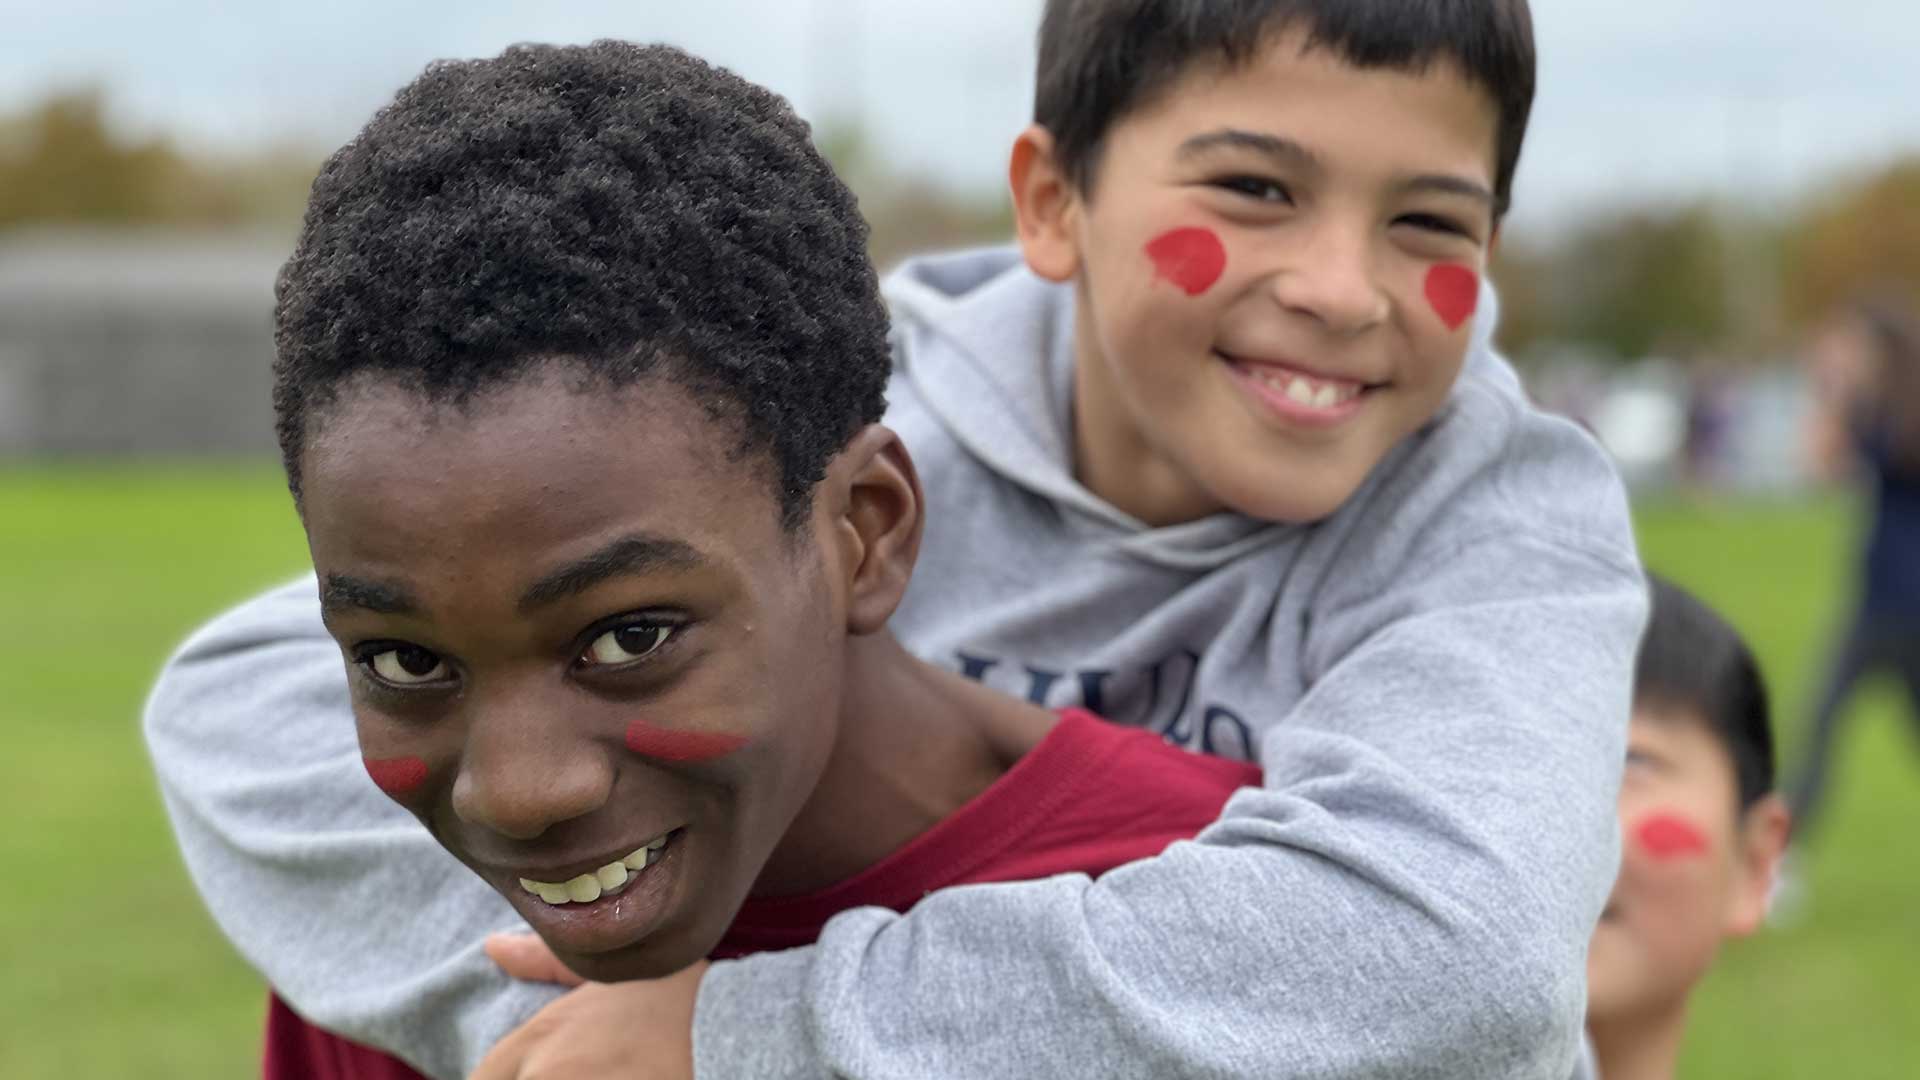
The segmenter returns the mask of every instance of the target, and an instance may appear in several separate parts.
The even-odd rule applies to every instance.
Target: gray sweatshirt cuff
[[[816,1052],[805,1005],[806,991],[817,949],[806,947],[713,964],[703,979],[696,1003],[693,1031],[696,1080],[723,1080],[737,1077],[776,1080],[825,1076]]]

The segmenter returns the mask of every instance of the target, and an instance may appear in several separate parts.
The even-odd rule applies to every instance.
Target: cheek
[[[747,744],[748,738],[737,734],[666,729],[653,726],[644,721],[634,721],[626,728],[624,739],[627,749],[637,755],[660,761],[683,764],[705,763],[732,755]]]
[[[363,758],[367,773],[380,790],[397,801],[404,800],[420,791],[427,782],[429,771],[426,761],[418,757],[405,756],[392,758]]]
[[[1160,235],[1146,245],[1145,254],[1153,264],[1158,278],[1169,283],[1189,296],[1197,296],[1211,289],[1224,274],[1227,264],[1227,254],[1224,244],[1216,234],[1205,228],[1180,228]]]
[[[1424,288],[1426,298],[1435,312],[1450,331],[1456,331],[1471,318],[1477,308],[1479,292],[1479,277],[1472,269],[1455,264],[1444,264],[1431,267],[1426,278]]]
[[[1669,811],[1647,815],[1636,822],[1631,829],[1632,840],[1642,852],[1657,862],[1693,861],[1705,858],[1710,853],[1710,843],[1705,830],[1684,816]]]

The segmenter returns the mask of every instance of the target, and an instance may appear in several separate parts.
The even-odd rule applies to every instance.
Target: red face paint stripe
[[[1170,231],[1152,240],[1146,247],[1146,253],[1155,265],[1158,276],[1184,291],[1188,296],[1197,296],[1212,287],[1224,273],[1227,262],[1226,250],[1220,239],[1211,230],[1190,227]]]
[[[676,763],[695,763],[713,760],[730,754],[741,748],[749,740],[737,735],[660,729],[636,720],[625,731],[625,744],[630,751],[641,756]]]
[[[398,798],[411,794],[424,784],[428,775],[428,767],[422,759],[415,757],[402,757],[389,759],[364,759],[365,769],[378,788],[391,797]]]
[[[1431,268],[1425,282],[1425,293],[1435,311],[1450,330],[1456,330],[1471,318],[1477,308],[1480,281],[1474,271],[1460,265],[1446,264]]]
[[[1674,814],[1657,814],[1642,820],[1635,829],[1635,836],[1642,847],[1655,858],[1668,859],[1703,856],[1708,853],[1709,846],[1705,833],[1694,823]]]

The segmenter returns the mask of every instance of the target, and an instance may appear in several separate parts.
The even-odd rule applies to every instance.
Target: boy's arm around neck
[[[695,1019],[698,1076],[1076,1076],[1565,1077],[1574,1072],[1583,1014],[1585,944],[1612,882],[1616,853],[1614,797],[1622,761],[1632,661],[1646,606],[1621,489],[1596,448],[1569,426],[1527,412],[1511,386],[1465,393],[1454,416],[1375,487],[1347,529],[1329,529],[1305,663],[1312,689],[1262,740],[1266,786],[1241,792],[1198,841],[1103,876],[954,889],[931,895],[905,917],[867,909],[835,919],[816,947],[717,965],[707,973]]]

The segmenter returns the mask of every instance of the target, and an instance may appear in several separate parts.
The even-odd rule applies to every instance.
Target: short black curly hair
[[[742,453],[764,452],[777,470],[775,491],[788,529],[802,521],[827,464],[861,426],[881,418],[890,363],[886,317],[856,200],[812,145],[808,127],[779,96],[672,47],[601,41],[585,46],[516,45],[494,59],[434,63],[324,164],[313,186],[298,244],[277,279],[274,409],[289,487],[299,503],[302,447],[350,380],[375,375],[416,392],[425,403],[463,405],[474,395],[562,358],[611,387],[662,375],[741,428]]]

